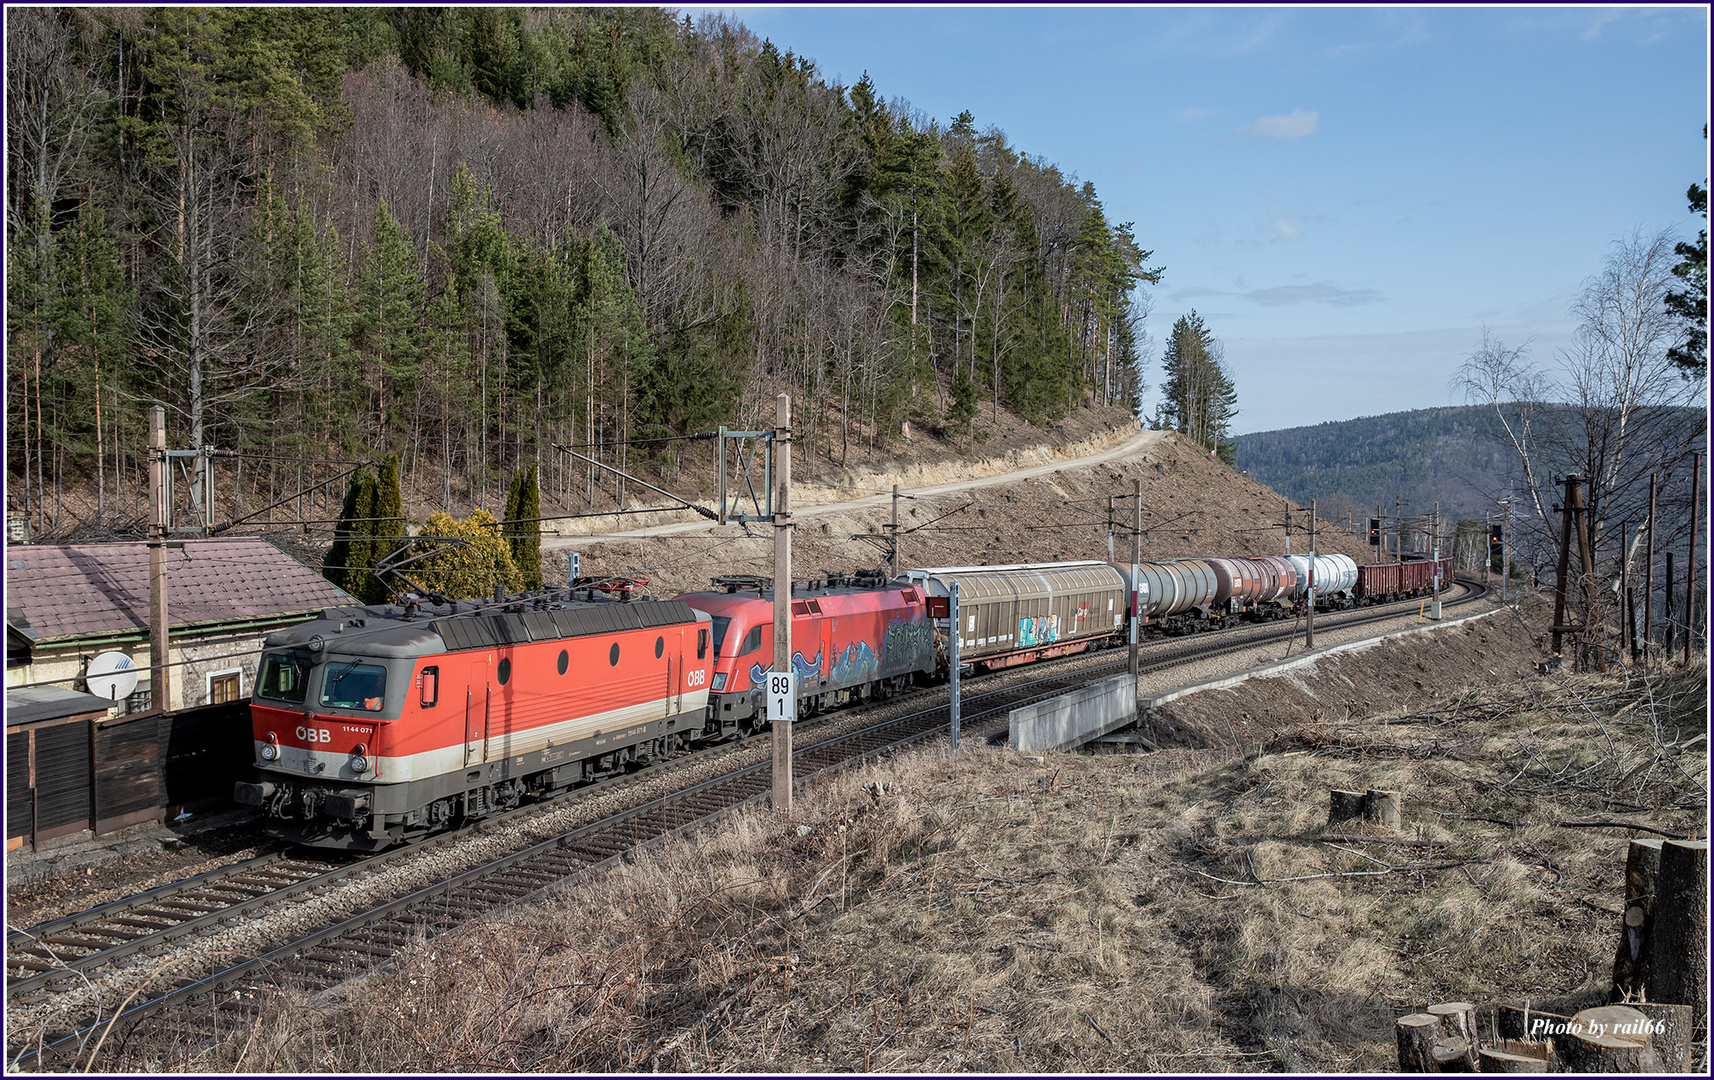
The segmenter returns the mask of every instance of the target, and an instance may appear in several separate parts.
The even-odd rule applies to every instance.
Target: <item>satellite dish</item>
[[[138,672],[130,657],[120,652],[110,651],[98,655],[90,663],[86,672],[85,680],[89,693],[114,701],[130,695],[135,689],[139,679]]]

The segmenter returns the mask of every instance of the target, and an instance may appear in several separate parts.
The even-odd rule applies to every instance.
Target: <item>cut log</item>
[[[1399,792],[1393,791],[1368,790],[1364,798],[1364,818],[1368,823],[1380,826],[1392,831],[1399,831],[1401,824],[1401,797]]]
[[[1330,795],[1330,804],[1328,825],[1332,826],[1348,820],[1364,816],[1365,797],[1364,793],[1336,790],[1331,790]]]
[[[1625,881],[1625,898],[1613,970],[1612,1003],[1639,1001],[1648,984],[1649,940],[1654,917],[1656,885],[1663,841],[1659,839],[1632,839],[1629,844]]]
[[[1482,1049],[1479,1053],[1480,1071],[1486,1073],[1545,1073],[1551,1070],[1548,1058],[1493,1049]]]
[[[1657,879],[1655,913],[1649,941],[1649,966],[1645,1001],[1691,1006],[1696,1026],[1693,1038],[1699,1041],[1707,1037],[1708,985],[1708,928],[1709,878],[1708,841],[1669,841],[1663,843]]]
[[[1651,1047],[1650,1024],[1642,1012],[1628,1006],[1610,1005],[1581,1011],[1573,1017],[1571,1028],[1565,1037],[1556,1041],[1560,1057],[1569,1072],[1627,1073],[1655,1072],[1660,1069]]]
[[[1456,1069],[1447,1068],[1444,1059],[1440,1071],[1476,1071],[1477,1067],[1479,1044],[1474,1021],[1475,1005],[1467,1002],[1451,1002],[1428,1006],[1427,1013],[1438,1018],[1440,1027],[1440,1042],[1445,1045],[1462,1046],[1462,1066]]]
[[[1434,1059],[1433,1052],[1440,1033],[1440,1018],[1427,1013],[1415,1013],[1396,1019],[1396,1030],[1399,1068],[1401,1072],[1420,1073],[1439,1071],[1439,1066]]]
[[[1695,1015],[1689,1005],[1638,1003],[1631,1006],[1645,1016],[1651,1023],[1651,1045],[1660,1070],[1669,1073],[1690,1072]]]
[[[1502,1039],[1532,1041],[1546,1039],[1566,1031],[1572,1017],[1536,1009],[1501,1004],[1496,1011],[1495,1020],[1497,1033]]]
[[[1435,1066],[1434,1071],[1444,1073],[1467,1073],[1476,1071],[1477,1050],[1474,1044],[1465,1039],[1437,1042],[1432,1050],[1431,1055]]]

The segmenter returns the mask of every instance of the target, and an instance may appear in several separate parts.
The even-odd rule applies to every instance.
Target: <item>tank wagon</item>
[[[936,660],[922,592],[908,582],[889,581],[882,573],[833,574],[792,587],[792,668],[797,676],[799,718],[842,704],[889,696],[935,674]],[[774,663],[774,593],[770,578],[727,576],[713,579],[716,590],[684,594],[678,599],[710,618],[714,646],[706,732],[711,740],[746,736],[765,723],[764,682]]]
[[[582,590],[582,600],[537,600],[484,610],[469,602],[446,603],[442,614],[424,613],[418,605],[328,609],[313,620],[267,636],[252,704],[256,779],[235,784],[236,803],[264,808],[268,833],[312,846],[371,851],[518,804],[520,800],[660,759],[704,737],[712,659],[710,616],[679,600],[625,602]]]

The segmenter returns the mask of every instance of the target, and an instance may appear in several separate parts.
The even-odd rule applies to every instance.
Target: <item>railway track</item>
[[[180,978],[175,985],[113,1009],[94,1003],[26,1046],[7,1046],[11,1067],[75,1067],[108,1034],[125,1034],[147,1019],[213,993],[232,1023],[253,1012],[282,988],[319,993],[387,962],[410,942],[445,932],[476,918],[497,913],[770,797],[772,762],[763,759],[593,822],[511,850],[444,878],[370,904],[355,914],[218,969]],[[47,993],[55,981],[89,973],[143,953],[157,954],[189,934],[218,932],[306,892],[327,890],[352,877],[448,848],[491,823],[479,823],[463,830],[338,866],[316,869],[317,861],[276,852],[8,936],[7,1003]],[[793,754],[797,784],[933,737],[949,726],[950,704],[935,704],[808,743]],[[1094,673],[1125,668],[1125,659],[1091,664],[1087,653],[1032,680],[962,694],[963,721],[973,733],[1001,721],[1010,710],[1086,684]],[[1298,628],[1277,625],[1149,647],[1141,659],[1141,670],[1149,671],[1288,639]],[[1326,631],[1399,617],[1403,604],[1322,617]],[[1479,584],[1462,582],[1465,592],[1442,606],[1467,604],[1486,594]],[[659,769],[637,775],[659,777]]]

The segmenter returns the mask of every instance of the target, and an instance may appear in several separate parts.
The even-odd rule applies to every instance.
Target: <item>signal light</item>
[[[1381,523],[1379,518],[1372,517],[1368,519],[1369,525],[1369,542],[1371,546],[1379,547],[1381,542],[1380,531],[1380,527]]]

